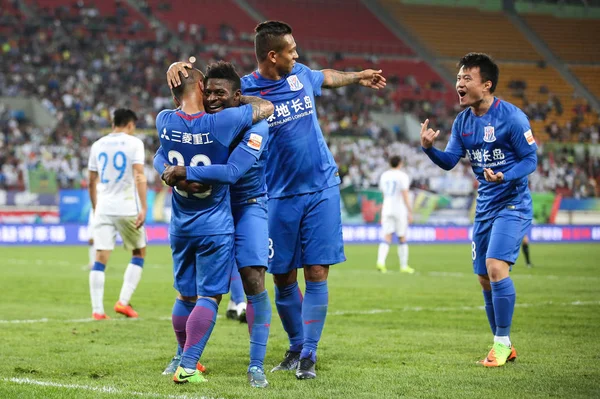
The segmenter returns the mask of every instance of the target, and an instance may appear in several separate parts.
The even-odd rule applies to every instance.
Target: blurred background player
[[[242,279],[238,267],[232,269],[232,273],[230,279],[230,299],[228,303],[226,314],[227,319],[239,321],[242,323],[247,323],[246,317],[247,303],[246,305]]]
[[[180,364],[173,378],[176,383],[200,383],[206,380],[196,368],[215,323],[219,303],[223,294],[228,292],[231,272],[234,265],[234,226],[230,203],[229,186],[221,184],[213,184],[205,192],[193,195],[174,189],[170,236],[174,265],[174,286],[179,294],[173,309],[173,327],[180,345],[184,347]],[[172,93],[181,108],[177,110],[165,110],[158,115],[156,123],[161,145],[157,157],[161,156],[177,166],[168,166],[161,175],[168,185],[175,186],[179,180],[193,179],[194,167],[200,163],[204,165],[223,164],[228,160],[231,145],[243,134],[242,142],[258,153],[263,149],[261,145],[256,146],[251,141],[255,139],[252,134],[246,131],[252,124],[268,117],[273,111],[273,106],[267,101],[256,98],[247,100],[254,104],[231,108],[213,115],[205,114],[203,100],[203,75],[198,69],[190,69],[188,78],[181,78],[183,84],[173,88]],[[261,384],[268,385],[263,371]],[[251,383],[254,377],[247,373]],[[247,168],[257,159],[253,158]]]
[[[383,173],[380,178],[379,185],[379,189],[383,194],[383,201],[381,217],[382,231],[384,235],[384,241],[380,243],[378,251],[377,265],[377,269],[384,273],[388,272],[385,264],[390,245],[392,241],[392,234],[395,232],[399,240],[398,251],[401,272],[410,274],[414,273],[414,269],[408,266],[408,255],[409,251],[406,237],[409,223],[412,223],[412,210],[409,195],[410,180],[408,175],[402,170],[403,163],[399,156],[392,156],[389,161],[391,168]]]
[[[526,266],[529,268],[533,267],[533,263],[532,265],[530,258],[529,245],[529,239],[527,234],[523,237],[522,246],[522,250],[525,257],[526,262]]]
[[[186,171],[186,178],[195,182],[229,184],[233,219],[234,219],[235,257],[236,264],[231,275],[231,302],[237,303],[237,308],[231,311],[233,319],[247,318],[250,337],[250,363],[248,369],[250,384],[255,387],[265,387],[267,384],[263,369],[271,317],[271,309],[269,297],[264,285],[265,273],[268,262],[268,231],[266,201],[265,168],[265,157],[268,139],[268,125],[266,121],[260,121],[243,134],[249,137],[250,141],[235,141],[226,165],[195,166]],[[221,61],[208,66],[204,82],[203,104],[208,113],[216,113],[231,107],[237,107],[244,102],[258,101],[268,105],[268,101],[242,96],[240,77],[231,63]],[[161,172],[166,161],[159,150],[155,159],[155,167]],[[248,298],[248,313],[246,309],[244,299],[244,290]]]
[[[94,213],[93,230],[93,238],[96,251],[96,258],[89,277],[93,316],[97,320],[109,318],[104,312],[103,301],[106,265],[114,246],[117,232],[121,235],[125,248],[132,250],[132,258],[125,271],[123,284],[119,298],[114,307],[114,311],[135,319],[138,315],[130,304],[131,298],[140,281],[146,252],[146,235],[143,226],[147,211],[146,192],[147,188],[144,167],[145,156],[143,141],[133,136],[137,119],[136,113],[128,109],[118,109],[114,111],[113,124],[113,131],[95,142],[91,147],[88,166],[89,172],[89,193]]]
[[[537,163],[536,145],[527,116],[516,106],[496,98],[493,94],[498,82],[499,68],[488,55],[480,53],[469,53],[459,60],[456,87],[460,104],[464,109],[456,118],[452,127],[451,137],[444,152],[434,148],[433,143],[440,133],[428,127],[428,119],[422,124],[421,143],[424,151],[434,163],[446,170],[451,170],[466,154],[479,183],[475,220],[473,228],[472,256],[474,273],[478,275],[483,291],[486,313],[494,338],[494,343],[488,355],[480,363],[487,367],[503,366],[507,361],[516,359],[516,352],[510,341],[510,332],[516,297],[515,287],[508,273],[518,257],[522,240],[531,225],[533,211],[527,176],[535,171]]]

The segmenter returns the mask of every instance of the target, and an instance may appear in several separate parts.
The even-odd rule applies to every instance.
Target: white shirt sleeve
[[[144,165],[145,161],[145,155],[144,146],[143,142],[139,139],[134,140],[135,147],[132,162],[132,164],[140,164]]]
[[[400,190],[403,191],[408,190],[410,186],[410,182],[409,178],[407,174],[403,174],[403,175],[400,181]]]
[[[94,142],[90,150],[88,162],[88,170],[91,171],[97,172],[98,171],[96,154],[96,150],[95,150],[97,146],[96,146]]]

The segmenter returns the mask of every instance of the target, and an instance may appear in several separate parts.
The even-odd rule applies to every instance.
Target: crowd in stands
[[[127,17],[127,9],[117,7],[115,18],[101,18],[93,7],[86,7],[80,2],[70,7],[33,10],[36,17],[2,16],[2,22],[11,26],[11,34],[0,37],[0,97],[5,97],[0,103],[0,189],[26,189],[28,169],[42,168],[55,172],[61,188],[86,187],[87,159],[91,143],[110,130],[111,111],[122,106],[135,110],[139,118],[137,126],[150,134],[139,134],[146,144],[147,172],[150,187],[159,188],[162,182],[150,165],[159,140],[153,132],[156,113],[173,105],[164,74],[169,65],[184,53],[177,35],[161,26],[147,27],[141,20],[123,29],[122,20]],[[413,76],[388,76],[388,89],[377,91],[351,86],[335,90],[325,90],[317,105],[322,128],[337,162],[345,185],[375,187],[391,153],[401,155],[415,187],[428,189],[428,178],[445,173],[427,159],[416,143],[408,143],[404,132],[386,127],[375,119],[370,112],[411,113],[419,120],[429,118],[438,129],[449,134],[457,108],[450,109],[444,101],[412,100],[397,96],[398,88],[419,91],[421,86],[435,87],[438,82],[417,82]],[[581,197],[598,195],[597,183],[600,176],[599,155],[541,152],[538,172],[532,176],[532,188],[541,191],[563,190]],[[33,125],[20,110],[12,109],[8,97],[36,97],[56,120],[56,126],[43,128]],[[231,53],[224,46],[204,46],[201,50],[204,63],[220,59],[235,59],[240,74],[250,73],[255,67],[255,59],[251,52]],[[552,140],[561,141],[575,137],[581,141],[598,143],[598,126],[581,128],[576,124],[561,127],[547,119],[547,131]],[[525,110],[531,118],[545,118],[548,106],[558,107],[555,101],[552,105],[533,104]],[[334,53],[330,60],[318,62],[304,54],[303,62],[315,69],[328,67],[342,56]],[[464,160],[450,173],[465,176],[471,175],[469,164]],[[204,26],[182,27],[186,34],[203,35]],[[227,39],[236,34],[231,27],[222,25],[220,34]],[[152,36],[137,41],[141,29],[151,29]]]

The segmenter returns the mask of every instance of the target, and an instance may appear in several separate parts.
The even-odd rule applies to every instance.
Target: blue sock
[[[100,262],[96,261],[93,266],[91,270],[96,271],[104,272],[106,267],[106,265]]]
[[[138,266],[142,268],[143,268],[144,264],[144,258],[134,256],[133,258],[132,256],[130,263]]]
[[[496,330],[496,324],[494,311],[494,307],[492,299],[492,293],[491,289],[490,291],[483,290],[484,301],[485,305],[485,309],[488,320],[492,332],[495,336]]]
[[[255,366],[263,369],[263,365],[265,356],[271,321],[271,304],[266,290],[261,293],[248,296],[247,313],[248,328],[250,335],[250,361],[249,368]]]
[[[288,335],[290,343],[290,351],[299,352],[302,350],[303,343],[302,310],[302,304],[303,300],[302,295],[298,287],[298,283],[294,282],[293,284],[282,288],[275,286],[275,299],[276,307],[284,328]]]
[[[187,337],[180,365],[185,368],[195,370],[198,362],[201,356],[214,327],[218,310],[218,304],[213,300],[203,297],[198,299],[195,306],[188,319],[186,330]]]
[[[240,274],[238,268],[234,267],[231,274],[230,283],[230,287],[231,299],[236,305],[244,301],[245,297],[243,286]]]
[[[494,307],[496,327],[495,336],[509,336],[516,298],[516,294],[514,285],[510,277],[508,277],[497,282],[491,282],[492,292],[492,299]]]
[[[314,282],[306,281],[306,287],[305,296],[302,308],[302,316],[305,340],[301,354],[301,358],[305,358],[309,357],[316,362],[316,354],[317,348],[322,332],[327,313],[328,303],[328,290],[327,281],[319,282]]]
[[[189,317],[195,306],[195,303],[176,299],[172,311],[172,323],[175,334],[178,344],[178,348],[177,355],[181,355],[186,341],[186,327],[187,321]]]

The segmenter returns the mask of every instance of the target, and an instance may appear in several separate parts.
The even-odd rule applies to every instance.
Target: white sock
[[[228,312],[230,310],[236,310],[237,312],[237,308],[235,303],[231,300],[229,300],[227,308]]]
[[[90,272],[89,279],[90,291],[93,313],[104,314],[103,299],[105,279],[105,275],[104,271],[92,270]]]
[[[494,343],[498,342],[509,347],[511,346],[511,342],[509,336],[494,336]]]
[[[246,311],[247,305],[245,302],[240,302],[240,303],[236,305],[236,310],[238,317],[244,312]]]
[[[95,261],[96,252],[95,247],[94,245],[90,245],[88,250],[89,252],[89,265],[94,265]]]
[[[408,244],[406,243],[401,243],[398,247],[398,254],[401,268],[406,268],[408,265],[408,257],[409,253]]]
[[[378,253],[377,265],[385,265],[385,264],[389,249],[389,244],[386,242],[381,242],[379,246]]]
[[[124,275],[124,279],[122,288],[120,294],[119,301],[124,305],[128,305],[134,292],[138,285],[142,274],[143,268],[137,265],[130,263],[127,267]]]

